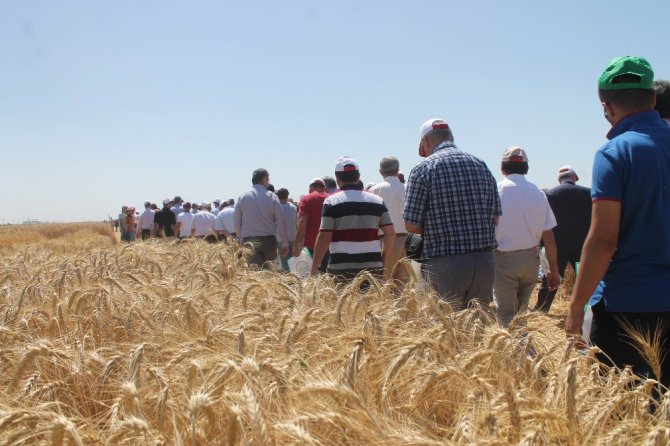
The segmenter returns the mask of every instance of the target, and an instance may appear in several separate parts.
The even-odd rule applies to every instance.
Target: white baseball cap
[[[335,168],[335,172],[339,172],[358,171],[359,167],[357,161],[350,157],[345,156],[337,160]]]
[[[222,201],[222,199],[221,198],[218,198],[214,199],[213,203],[218,203],[219,205]]]
[[[565,173],[569,173],[573,174],[576,178],[577,179],[579,178],[578,175],[573,167],[569,165],[564,165],[566,166],[561,167],[558,172],[559,176]]]
[[[166,205],[170,203],[171,201],[171,199],[169,198],[164,198],[162,202],[164,206],[165,205]]]
[[[423,123],[419,131],[420,138],[424,137],[433,131],[439,129],[448,129],[449,125],[443,120],[439,118],[433,118]]]

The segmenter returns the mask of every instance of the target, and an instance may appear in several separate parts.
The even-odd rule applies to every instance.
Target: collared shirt
[[[183,212],[184,212],[183,206],[180,204],[175,204],[171,209],[172,212],[177,216]]]
[[[535,184],[527,181],[524,175],[518,174],[510,174],[497,184],[502,208],[502,213],[496,229],[496,237],[499,251],[507,252],[528,249],[539,245],[544,231],[552,229],[556,226],[556,220],[545,195]]]
[[[296,221],[297,217],[297,210],[296,206],[291,203],[281,203],[282,212],[282,216],[284,220],[284,223],[287,229],[289,242],[295,242],[297,233]],[[280,242],[282,241],[280,234],[277,234],[277,237]]]
[[[370,188],[370,192],[381,197],[390,214],[396,233],[401,234],[406,233],[405,224],[403,217],[405,202],[406,188],[404,184],[400,182],[397,176],[388,176],[381,182]]]
[[[238,237],[245,238],[249,237],[272,236],[281,235],[282,240],[288,240],[287,230],[282,217],[281,206],[279,200],[275,194],[269,191],[263,186],[257,184],[250,190],[240,196],[235,207],[234,216],[236,232]]]
[[[229,234],[235,234],[234,211],[234,207],[228,206],[219,212],[215,225],[215,230],[220,231],[226,230]]]
[[[198,237],[209,235],[214,233],[214,228],[216,217],[212,213],[207,210],[202,210],[193,216],[192,227],[196,228],[195,229],[195,236]]]
[[[146,208],[137,220],[137,230],[141,231],[144,230],[148,230],[152,229],[154,221],[154,216],[156,211]]]
[[[405,222],[423,226],[424,256],[431,257],[456,255],[495,247],[495,220],[501,213],[501,207],[495,179],[484,162],[475,157],[460,150],[451,142],[445,141],[436,147],[434,153],[412,169],[408,177],[404,213]]]
[[[591,306],[603,300],[607,311],[614,312],[670,312],[670,299],[667,294],[670,287],[670,232],[668,226],[670,219],[670,128],[654,109],[629,115],[621,119],[608,133],[609,141],[596,152],[593,168],[591,193],[594,201],[607,200],[622,203],[617,247],[603,279],[596,289],[591,299]]]
[[[327,193],[318,191],[315,190],[301,198],[299,206],[299,216],[306,219],[305,231],[303,245],[308,248],[314,249],[316,240],[321,223],[321,218],[323,210],[323,204],[325,200],[329,195]]]
[[[177,221],[180,225],[179,237],[191,237],[191,231],[193,220],[195,215],[189,212],[182,211],[177,217]]]
[[[377,235],[380,228],[394,224],[381,198],[368,192],[362,191],[356,184],[344,184],[339,193],[330,196],[324,201],[320,232],[332,232],[332,238],[329,247],[329,268],[334,270],[357,269],[373,269],[382,268],[381,245]]]

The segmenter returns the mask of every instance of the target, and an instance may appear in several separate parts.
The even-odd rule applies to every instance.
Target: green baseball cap
[[[647,60],[641,57],[630,56],[616,57],[612,60],[599,78],[598,87],[601,90],[613,90],[638,89],[651,90],[653,87],[653,82],[654,74],[651,66]],[[635,75],[640,77],[639,82],[613,83],[614,79],[619,76],[628,74]]]

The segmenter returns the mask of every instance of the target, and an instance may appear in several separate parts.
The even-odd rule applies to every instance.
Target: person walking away
[[[211,204],[208,202],[202,202],[200,205],[200,211],[194,215],[191,230],[192,237],[198,238],[210,243],[217,243],[217,238],[216,233],[214,228],[215,226],[216,217],[211,212]]]
[[[670,81],[664,80],[656,80],[653,84],[654,91],[656,95],[656,103],[655,108],[659,113],[662,118],[670,125]]]
[[[557,225],[553,229],[557,250],[557,258],[558,272],[562,280],[564,276],[566,266],[570,264],[574,272],[577,273],[577,263],[580,262],[582,247],[589,229],[591,220],[591,189],[575,184],[580,179],[573,167],[568,165],[560,168],[558,175],[559,185],[545,192],[547,199],[556,219]],[[534,310],[548,313],[556,294],[556,290],[549,290],[546,274],[542,280],[542,284],[537,296],[537,303]]]
[[[127,242],[134,242],[136,239],[137,222],[136,218],[135,209],[134,207],[128,207],[126,213],[124,217],[124,225],[127,231],[128,238]]]
[[[175,233],[178,235],[179,239],[187,238],[191,237],[192,231],[192,225],[195,215],[191,213],[191,202],[187,202],[183,204],[182,211],[176,218],[177,224],[176,223]]]
[[[501,163],[501,170],[505,178],[497,184],[502,208],[502,212],[496,228],[495,273],[493,297],[496,308],[496,316],[501,327],[507,328],[515,316],[526,312],[531,295],[537,283],[540,242],[544,243],[549,266],[547,274],[548,289],[554,291],[560,282],[557,265],[556,245],[552,228],[556,227],[556,220],[545,195],[536,185],[528,181],[525,176],[529,168],[527,154],[522,148],[514,146],[504,151]]]
[[[240,196],[234,209],[235,232],[241,239],[243,244],[251,244],[251,252],[247,260],[249,264],[261,268],[265,267],[266,262],[270,262],[276,259],[277,253],[277,234],[281,235],[280,255],[288,255],[288,233],[282,217],[281,205],[276,195],[267,189],[269,183],[269,172],[265,169],[261,168],[255,170],[252,175],[252,189]]]
[[[316,239],[320,229],[324,201],[329,196],[325,191],[325,182],[320,178],[313,178],[309,185],[309,193],[301,198],[298,210],[298,220],[296,236],[296,240],[294,244],[293,253],[295,257],[299,256],[303,247],[307,249],[313,258]],[[325,272],[328,262],[328,254],[325,254],[322,262],[319,267],[320,272]]]
[[[581,335],[585,304],[590,301],[593,317],[589,339],[603,352],[596,355],[603,363],[620,367],[631,365],[634,373],[660,381],[665,387],[670,386],[670,357],[668,353],[670,328],[670,232],[667,225],[670,220],[670,127],[654,109],[653,70],[648,61],[642,57],[624,56],[612,60],[599,78],[598,93],[606,119],[612,126],[607,135],[608,141],[595,153],[591,192],[593,201],[592,222],[583,249],[578,277],[570,299],[565,327],[569,335]],[[630,328],[652,337],[658,348],[656,359],[661,368],[652,367],[639,352],[640,347],[631,336]]]
[[[119,214],[117,219],[119,223],[120,237],[122,242],[130,242],[130,237],[127,229],[125,223],[128,207],[129,206],[123,205],[121,209],[121,213]]]
[[[405,247],[406,239],[406,232],[403,214],[405,203],[405,195],[406,191],[405,186],[399,179],[399,162],[397,158],[390,156],[383,158],[380,162],[380,168],[379,172],[383,179],[383,181],[371,187],[369,191],[383,199],[384,203],[388,210],[394,225],[395,237],[393,246],[389,246],[385,248],[389,250],[389,261],[384,270],[384,278],[393,280],[399,285],[405,284],[409,276],[406,266],[400,263],[402,259],[406,257]],[[381,232],[380,234],[382,245],[386,243]]]
[[[362,271],[367,271],[380,277],[383,273],[383,267],[388,264],[390,250],[383,249],[378,237],[378,231],[381,230],[387,243],[387,248],[393,246],[395,234],[391,217],[381,198],[364,190],[357,184],[360,177],[358,163],[350,157],[342,157],[336,162],[335,173],[340,192],[327,197],[324,202],[320,228],[316,241],[312,268],[310,274],[314,275],[318,272],[319,266],[328,251],[330,252],[327,272],[334,275],[340,282],[349,281]]]
[[[174,227],[176,224],[176,216],[171,210],[171,201],[168,197],[163,200],[163,208],[154,214],[154,233],[160,237],[174,237]]]
[[[139,217],[137,223],[137,236],[142,238],[143,241],[151,238],[155,212],[151,207],[152,203],[148,200],[144,202],[144,209],[143,213]]]
[[[447,301],[455,311],[465,309],[473,300],[486,309],[491,301],[494,276],[495,225],[501,213],[501,207],[495,179],[485,163],[476,157],[461,150],[454,144],[454,137],[448,124],[443,119],[430,119],[421,126],[419,132],[420,139],[419,154],[426,159],[412,169],[407,180],[406,199],[404,218],[407,232],[421,234],[423,238],[423,257],[428,258],[422,266],[425,279],[439,294],[440,299]]]
[[[288,201],[289,195],[289,191],[285,188],[280,188],[276,193],[281,205],[282,214],[288,235],[288,254],[280,257],[282,268],[285,272],[289,272],[288,259],[292,257],[297,231],[296,225],[297,213],[297,207]],[[280,245],[282,241],[281,235],[277,235]]]

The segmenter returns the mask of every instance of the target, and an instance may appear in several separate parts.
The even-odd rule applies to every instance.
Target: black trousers
[[[628,365],[632,366],[634,373],[642,377],[657,379],[651,367],[631,344],[635,344],[626,331],[621,321],[623,320],[642,333],[654,333],[658,328],[660,336],[660,343],[664,350],[660,352],[661,364],[661,373],[660,382],[665,386],[670,386],[670,355],[667,350],[670,346],[670,312],[644,313],[625,313],[607,312],[602,301],[592,307],[593,319],[590,336],[591,342],[600,348],[605,354],[598,354],[598,359],[603,363],[609,365],[615,365],[620,368]]]
[[[564,279],[565,270],[568,264],[572,265],[573,271],[576,271],[576,262],[580,262],[581,251],[582,247],[579,245],[567,245],[565,246],[558,246],[557,251],[558,249],[558,269],[561,279]],[[542,284],[537,297],[537,303],[534,309],[547,313],[550,309],[556,294],[557,290],[550,291],[548,287],[547,279],[545,274],[542,279]]]
[[[149,229],[143,229],[141,233],[142,239],[143,240],[148,240],[151,236],[151,230]]]

